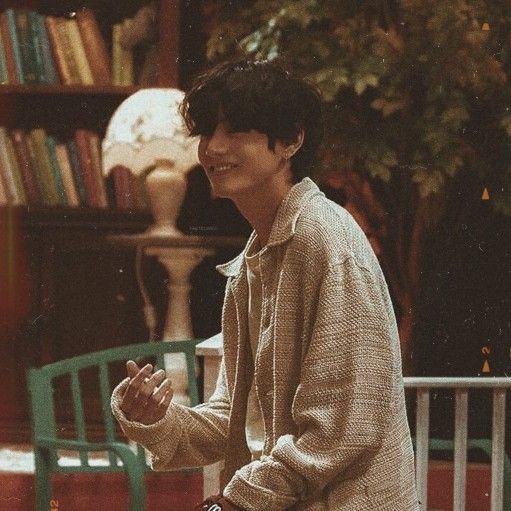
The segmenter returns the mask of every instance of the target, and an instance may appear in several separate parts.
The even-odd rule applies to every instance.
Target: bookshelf
[[[100,207],[81,201],[77,204],[21,201],[17,203],[0,195],[0,258],[5,258],[11,248],[7,237],[13,235],[24,262],[15,270],[29,277],[29,311],[27,317],[10,328],[0,328],[0,358],[2,366],[4,398],[0,404],[0,442],[25,442],[31,439],[25,388],[25,371],[28,366],[39,365],[89,351],[147,340],[147,335],[135,275],[133,247],[113,246],[106,241],[107,236],[137,233],[145,230],[152,220],[142,201],[127,209],[118,208],[110,193],[106,206]],[[177,0],[127,0],[123,2],[107,0],[0,0],[0,12],[24,10],[37,13],[43,17],[74,18],[69,14],[87,8],[94,13],[110,57],[112,53],[112,26],[134,16],[143,5],[154,4],[157,10],[158,29],[156,47],[157,80],[153,83],[129,83],[122,85],[111,83],[64,83],[59,74],[59,83],[0,83],[0,124],[9,136],[12,131],[42,129],[59,141],[72,140],[77,130],[89,130],[101,140],[113,112],[124,99],[144,86],[182,86],[180,71],[180,47],[187,38],[182,32],[182,3]],[[157,309],[163,307],[166,301],[163,269],[151,269],[148,286],[156,298]],[[144,59],[144,51],[139,48],[133,55],[134,70]],[[195,28],[187,25],[186,29],[193,32]],[[86,396],[89,390],[86,385],[83,390]],[[92,410],[91,416],[101,411]]]

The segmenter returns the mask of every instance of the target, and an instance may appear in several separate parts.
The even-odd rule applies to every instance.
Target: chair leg
[[[47,456],[39,449],[35,449],[34,455],[35,457],[35,479],[36,501],[36,511],[48,511],[50,508],[50,501],[52,497],[52,482],[51,477],[50,462]]]
[[[130,511],[144,511],[145,507],[145,467],[139,466],[137,464],[136,470],[127,470],[128,479],[130,490]]]

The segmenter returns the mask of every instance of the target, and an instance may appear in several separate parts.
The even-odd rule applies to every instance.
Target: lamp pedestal
[[[214,250],[200,247],[148,247],[146,253],[157,257],[167,271],[169,278],[168,288],[169,294],[168,305],[163,336],[163,341],[174,341],[194,339],[190,309],[190,293],[191,287],[189,279],[192,271],[205,257],[216,254]],[[174,401],[180,404],[189,405],[189,400],[187,389],[186,364],[184,354],[165,354],[165,367],[167,374],[171,381],[174,392]]]
[[[148,228],[147,233],[151,235],[164,237],[173,236],[182,236],[183,234],[176,226],[176,222],[186,193],[187,185],[186,175],[174,168],[172,163],[167,160],[156,160],[156,168],[147,175],[145,182],[150,205],[154,220],[154,224]]]

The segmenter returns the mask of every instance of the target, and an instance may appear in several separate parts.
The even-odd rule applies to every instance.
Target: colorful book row
[[[99,208],[114,207],[135,209],[146,207],[141,188],[128,169],[116,168],[110,179],[104,180],[101,171],[101,145],[99,136],[94,132],[84,129],[76,130],[72,139],[66,141],[62,141],[49,134],[42,127],[29,130],[15,129],[10,132],[4,127],[0,127],[0,205],[25,205],[54,206],[58,205],[75,207],[86,206]]]
[[[133,58],[132,51],[122,46],[122,31],[130,29],[130,18],[112,27],[113,42],[112,55],[116,61],[114,67],[93,10],[86,8],[80,9],[70,17],[46,16],[26,8],[9,8],[0,14],[0,83],[7,84],[119,85],[133,85]]]

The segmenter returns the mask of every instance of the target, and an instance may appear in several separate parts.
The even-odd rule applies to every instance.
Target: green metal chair
[[[130,359],[145,358],[155,358],[157,367],[164,368],[164,353],[184,353],[188,372],[188,392],[192,406],[199,403],[197,383],[195,376],[195,347],[202,340],[134,344],[95,352],[60,361],[38,368],[27,369],[27,382],[30,399],[32,435],[35,460],[36,492],[36,511],[47,511],[52,497],[52,474],[59,472],[116,472],[125,471],[128,477],[130,492],[130,511],[140,511],[144,510],[145,492],[144,474],[149,468],[146,463],[145,450],[138,445],[136,451],[126,442],[116,439],[115,421],[110,408],[110,397],[113,389],[109,377],[109,364]],[[100,398],[105,431],[105,442],[91,442],[87,440],[86,427],[79,371],[93,367],[98,373]],[[70,377],[76,439],[59,439],[59,431],[54,408],[60,405],[55,399],[55,379],[63,376]],[[79,451],[79,465],[65,466],[59,464],[57,450]],[[108,452],[108,464],[99,466],[89,464],[88,454],[95,451]],[[118,459],[122,460],[122,465],[118,465]]]

